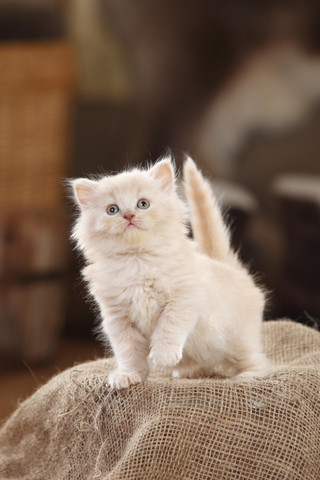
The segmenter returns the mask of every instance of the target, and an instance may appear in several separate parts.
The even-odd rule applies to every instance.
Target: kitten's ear
[[[72,181],[71,182],[75,198],[80,207],[83,208],[89,207],[92,203],[93,198],[93,194],[97,186],[97,182],[84,178],[80,178]]]
[[[175,186],[175,174],[174,167],[172,163],[171,157],[168,157],[156,163],[150,170],[151,175],[156,179],[160,181],[162,186],[163,190],[170,191],[174,190]]]

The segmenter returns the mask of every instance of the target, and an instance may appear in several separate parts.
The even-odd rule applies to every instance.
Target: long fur
[[[231,247],[230,234],[223,219],[222,213],[216,198],[214,196],[210,184],[202,175],[191,158],[187,157],[184,166],[184,188],[191,212],[191,224],[193,232],[193,236],[198,245],[201,252],[216,260],[232,264],[239,263],[238,259]]]
[[[73,237],[88,262],[82,273],[89,286],[90,292],[99,306],[102,318],[102,331],[108,336],[118,365],[108,380],[113,388],[124,388],[147,379],[150,368],[164,368],[177,377],[194,377],[216,373],[231,377],[237,375],[249,377],[265,373],[268,363],[261,349],[260,332],[265,296],[231,250],[228,231],[224,225],[220,211],[207,183],[190,159],[185,165],[185,182],[196,240],[192,241],[186,235],[186,207],[176,193],[175,174],[171,159],[164,159],[147,170],[135,169],[95,181],[80,179],[73,181],[75,197],[81,211],[73,230]],[[108,215],[108,206],[117,206],[114,215]],[[141,199],[147,200],[145,209],[137,207]]]

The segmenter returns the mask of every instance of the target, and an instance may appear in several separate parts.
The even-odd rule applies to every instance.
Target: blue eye
[[[140,199],[137,204],[137,207],[141,209],[145,209],[149,208],[150,204],[150,202],[148,200],[144,199]]]
[[[109,205],[106,209],[107,214],[112,216],[113,215],[114,215],[119,211],[119,207],[117,205],[113,204],[111,205]]]

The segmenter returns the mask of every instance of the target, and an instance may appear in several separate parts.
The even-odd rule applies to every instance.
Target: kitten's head
[[[184,208],[175,191],[175,172],[170,158],[158,162],[148,170],[135,169],[112,176],[103,177],[99,182],[87,179],[79,179],[72,181],[74,196],[80,208],[80,215],[73,232],[73,238],[78,241],[78,245],[82,250],[95,249],[121,249],[132,246],[146,246],[150,243],[168,241],[169,236],[174,236],[184,231]]]

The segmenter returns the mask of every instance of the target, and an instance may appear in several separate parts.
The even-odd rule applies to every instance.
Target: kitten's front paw
[[[153,364],[155,368],[164,368],[173,367],[177,365],[180,361],[182,357],[182,348],[178,345],[168,345],[162,342],[158,342],[152,346],[150,352],[149,357]]]
[[[139,372],[133,372],[129,373],[127,372],[123,372],[120,370],[115,370],[110,373],[108,379],[108,383],[111,388],[118,389],[123,389],[127,388],[131,385],[134,385],[142,382],[146,379],[146,375]]]

